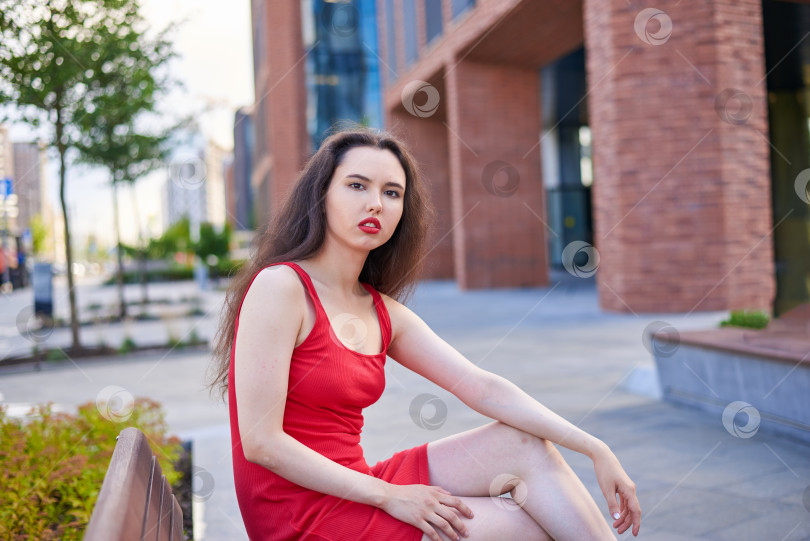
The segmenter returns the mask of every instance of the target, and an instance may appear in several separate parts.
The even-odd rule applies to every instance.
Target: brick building
[[[641,312],[712,310],[742,308],[782,311],[810,298],[810,205],[800,186],[810,165],[808,153],[808,82],[810,4],[772,0],[628,2],[624,0],[376,0],[385,126],[406,138],[431,185],[440,220],[434,233],[429,276],[454,278],[461,288],[549,285],[549,266],[559,265],[578,276],[595,275],[601,306],[609,310]],[[299,7],[284,2],[275,9],[257,66],[257,90],[274,93],[264,127],[286,135],[270,144],[273,168],[292,180],[306,154],[301,36]],[[286,181],[278,180],[261,196],[274,201]]]

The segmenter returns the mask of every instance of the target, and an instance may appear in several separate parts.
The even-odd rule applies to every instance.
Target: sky
[[[175,92],[167,97],[160,106],[162,110],[180,115],[191,114],[196,118],[204,135],[230,151],[233,146],[233,115],[237,108],[253,103],[253,87],[250,0],[227,1],[217,0],[144,0],[142,13],[153,28],[161,29],[173,22],[180,23],[173,40],[178,56],[170,66],[174,77],[182,82],[185,88],[183,93]],[[112,202],[112,192],[106,170],[75,165],[68,172],[66,188],[72,237],[78,240],[94,233],[101,244],[114,245]],[[119,188],[119,202],[122,242],[131,243],[137,239],[138,221],[153,235],[158,235],[163,228],[163,189],[167,176],[166,171],[156,171],[137,182],[134,201],[130,187]],[[55,210],[59,210],[58,155],[49,152],[46,174],[50,200]],[[11,125],[12,141],[30,141],[38,135],[24,125]],[[137,204],[141,219],[136,221],[134,211]]]

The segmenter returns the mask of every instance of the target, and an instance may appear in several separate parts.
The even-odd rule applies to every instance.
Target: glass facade
[[[418,44],[416,28],[416,13],[415,0],[402,0],[403,16],[403,22],[405,53],[405,61],[408,66],[418,58]]]
[[[455,18],[462,13],[475,6],[475,0],[452,0],[452,17]]]
[[[387,44],[387,54],[388,62],[387,79],[389,82],[394,80],[397,76],[398,67],[396,51],[396,35],[395,31],[394,4],[394,0],[386,0],[385,11]]]
[[[588,126],[587,109],[585,57],[585,50],[581,48],[541,68],[541,94],[543,129],[541,140],[541,160],[546,195],[548,220],[554,234],[548,237],[549,249],[549,260],[553,265],[562,266],[561,255],[564,247],[573,241],[593,242],[591,191],[593,176],[591,161],[591,134]]]
[[[442,0],[425,0],[424,10],[425,16],[426,42],[429,43],[442,33]]]
[[[773,307],[774,315],[779,316],[801,304],[810,302],[810,195],[810,183],[804,180],[801,173],[810,168],[810,42],[805,39],[810,29],[810,5],[785,2],[763,2],[765,65],[767,77],[769,134],[771,150],[771,176],[773,220],[773,241],[776,281],[776,296]]]
[[[382,105],[379,75],[375,0],[354,0],[338,3],[319,0],[305,0],[301,2],[304,46],[308,53],[305,66],[307,94],[307,127],[314,152],[335,124],[342,121],[351,121],[378,128],[382,128]]]

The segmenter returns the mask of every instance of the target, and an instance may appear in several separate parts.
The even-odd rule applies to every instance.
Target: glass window
[[[388,72],[389,81],[394,79],[398,70],[396,50],[396,40],[394,18],[394,0],[386,0],[385,10],[386,24],[386,35],[388,64],[390,68]]]
[[[429,43],[437,36],[442,33],[442,0],[425,0],[425,4],[424,8],[425,14],[426,40]]]
[[[418,49],[416,31],[416,23],[415,0],[402,0],[403,10],[403,23],[405,39],[405,56],[406,64],[409,64],[416,60],[418,53]]]
[[[469,8],[475,7],[475,0],[452,0],[452,17],[455,18],[459,15],[464,12]]]

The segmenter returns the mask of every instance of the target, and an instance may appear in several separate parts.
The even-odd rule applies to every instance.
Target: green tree
[[[183,252],[187,253],[193,251],[193,247],[190,238],[190,221],[186,216],[169,226],[159,238],[150,240],[147,250],[151,257],[158,259],[165,259],[173,257],[176,252]]]
[[[200,225],[200,237],[199,241],[194,248],[195,254],[205,261],[211,256],[216,256],[217,259],[222,259],[229,255],[229,249],[231,233],[230,225],[226,222],[222,230],[218,232],[212,223],[205,222]]]
[[[41,215],[42,214],[36,214],[31,218],[30,226],[32,241],[32,252],[34,256],[41,256],[45,251],[49,243],[50,232]]]
[[[60,200],[64,221],[68,287],[73,348],[81,348],[76,296],[72,271],[73,260],[66,197],[66,177],[70,151],[82,140],[79,125],[85,115],[92,114],[106,96],[111,104],[120,89],[120,79],[114,76],[113,71],[129,65],[135,52],[131,45],[143,31],[143,22],[139,14],[139,0],[0,0],[0,105],[14,105],[15,119],[37,127],[48,127],[48,144],[59,154]],[[138,80],[136,86],[143,93],[149,92],[148,82],[144,88]]]
[[[139,128],[148,120],[157,123],[157,99],[177,84],[166,75],[169,60],[175,56],[170,41],[165,38],[171,27],[151,38],[146,35],[142,18],[134,12],[130,30],[110,45],[118,51],[111,56],[117,60],[100,77],[108,91],[94,96],[89,111],[77,122],[80,136],[77,146],[82,162],[104,166],[109,171],[113,194],[114,227],[117,257],[117,283],[121,318],[126,317],[126,304],[123,292],[124,275],[123,264],[123,249],[120,238],[118,187],[123,183],[133,184],[148,173],[163,166],[168,150],[168,142],[173,128],[147,131]],[[137,256],[143,267],[144,259],[139,252]],[[145,280],[143,280],[144,296],[146,302]]]
[[[126,317],[126,305],[123,292],[124,271],[123,266],[123,248],[120,237],[118,186],[122,183],[133,184],[148,173],[162,166],[167,150],[168,131],[158,135],[142,134],[136,133],[132,123],[139,114],[152,108],[152,104],[144,103],[139,111],[137,100],[133,100],[121,107],[99,107],[82,119],[81,126],[84,137],[78,146],[82,161],[101,165],[109,170],[113,192],[114,230],[116,239],[117,265],[117,278],[120,312],[120,318]]]

